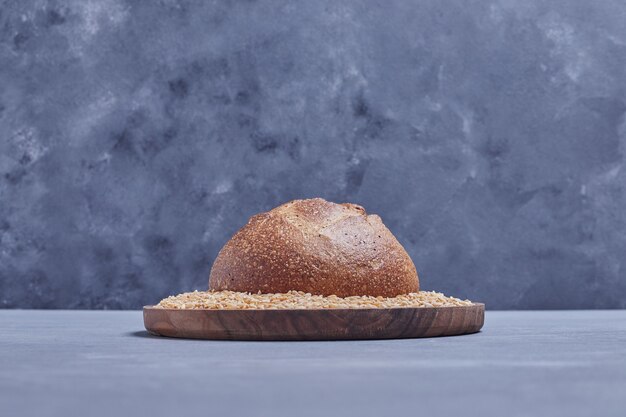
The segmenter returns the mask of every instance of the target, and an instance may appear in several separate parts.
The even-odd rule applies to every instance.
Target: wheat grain
[[[426,291],[401,295],[394,297],[353,296],[343,298],[332,295],[328,296],[316,295],[292,290],[287,293],[267,294],[260,293],[256,294],[228,291],[195,291],[168,297],[160,301],[156,307],[170,309],[208,309],[215,310],[219,309],[228,310],[253,309],[341,309],[377,308],[402,308],[410,307],[414,308],[468,306],[474,304],[468,300],[463,300],[453,297],[448,297],[441,293]]]

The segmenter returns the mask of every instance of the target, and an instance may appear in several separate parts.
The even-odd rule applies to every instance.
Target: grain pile
[[[291,290],[287,293],[265,294],[254,294],[230,291],[195,291],[172,296],[161,300],[157,307],[171,309],[221,309],[228,310],[251,309],[352,309],[375,308],[428,307],[441,307],[468,306],[473,305],[471,301],[446,296],[441,293],[424,291],[391,297],[355,296],[343,298],[332,295],[328,296],[315,295]]]

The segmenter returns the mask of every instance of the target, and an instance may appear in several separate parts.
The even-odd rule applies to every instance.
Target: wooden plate
[[[477,303],[471,306],[423,308],[359,309],[312,309],[290,310],[233,310],[167,309],[145,306],[143,310],[145,328],[152,334],[171,337],[224,340],[331,340],[413,338],[458,335],[478,332],[484,324],[484,304]]]

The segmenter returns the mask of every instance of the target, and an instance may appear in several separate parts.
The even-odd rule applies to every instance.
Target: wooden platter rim
[[[430,307],[353,308],[317,309],[169,309],[146,305],[143,310],[144,326],[152,334],[161,336],[194,339],[227,340],[342,340],[388,339],[446,336],[476,333],[484,326],[485,305],[481,302],[466,306]]]

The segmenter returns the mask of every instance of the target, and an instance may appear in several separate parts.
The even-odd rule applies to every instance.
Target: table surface
[[[141,311],[36,311],[0,310],[0,410],[10,412],[5,416],[111,416],[130,415],[173,416],[213,415],[228,416],[312,416],[343,415],[374,416],[409,415],[552,416],[626,416],[626,311],[487,312],[483,332],[472,335],[429,339],[319,342],[243,342],[170,339],[150,336],[143,329]]]

